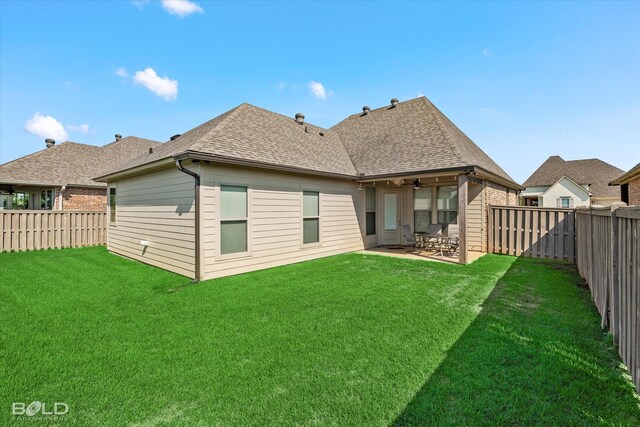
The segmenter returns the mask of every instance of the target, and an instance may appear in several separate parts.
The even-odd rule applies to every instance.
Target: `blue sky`
[[[112,141],[115,132],[163,141],[198,125],[245,101],[290,116],[301,111],[309,122],[329,127],[368,104],[373,108],[387,104],[392,96],[404,100],[424,94],[518,182],[524,181],[548,156],[556,154],[568,159],[598,157],[627,171],[640,160],[640,2],[505,3],[337,2],[195,2],[190,5],[163,4],[158,1],[1,1],[0,6],[0,164],[43,148],[45,134],[53,133],[77,142],[99,145]]]

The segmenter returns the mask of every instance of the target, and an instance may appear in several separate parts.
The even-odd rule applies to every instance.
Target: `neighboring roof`
[[[0,165],[0,183],[7,184],[40,185],[106,186],[106,184],[91,179],[101,173],[107,164],[111,166],[123,162],[132,156],[137,156],[143,152],[148,152],[149,148],[163,145],[159,142],[131,136],[129,136],[101,147],[68,141]]]
[[[523,184],[524,187],[529,187],[548,186],[552,185],[565,176],[582,185],[589,185],[589,192],[596,197],[619,197],[620,193],[619,188],[608,186],[608,183],[624,171],[599,159],[590,159],[566,161],[559,156],[550,156]]]
[[[565,175],[563,175],[560,179],[546,189],[540,196],[544,197],[548,192],[552,190],[555,186],[563,180],[567,180],[571,182],[583,192],[587,194],[588,196],[592,196],[593,194],[585,188],[583,186],[572,179]]]
[[[270,165],[355,177],[357,173],[337,133],[306,123],[300,125],[292,118],[245,103],[183,134],[172,141],[166,143],[151,155],[143,155],[111,170],[110,174],[186,153],[196,153],[221,159],[236,159]]]
[[[145,154],[112,168],[96,179],[104,179],[108,176],[162,160],[188,157],[208,160],[287,169],[304,172],[329,174],[351,177],[420,172],[430,170],[480,168],[518,187],[514,180],[448,119],[425,97],[396,104],[394,108],[385,107],[373,110],[367,115],[353,115],[330,129],[324,129],[309,123],[298,124],[294,119],[245,103],[185,133],[172,141],[166,143],[151,154]]]
[[[354,114],[330,129],[338,132],[358,172],[373,176],[423,170],[477,166],[515,184],[512,178],[458,128],[424,96],[400,103],[395,108],[385,107],[372,110],[367,115]]]
[[[620,185],[628,183],[635,178],[640,177],[640,162],[638,164],[622,175],[618,177],[609,183],[609,185]]]

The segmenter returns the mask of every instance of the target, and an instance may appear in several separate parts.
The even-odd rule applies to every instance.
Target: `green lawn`
[[[640,425],[639,403],[609,338],[599,327],[599,318],[587,291],[572,265],[488,255],[467,266],[349,254],[187,286],[188,279],[109,254],[102,248],[1,254],[0,305],[0,420],[11,421],[11,402],[66,402],[70,412],[57,420],[76,425],[414,425],[539,424],[574,425],[595,424]]]

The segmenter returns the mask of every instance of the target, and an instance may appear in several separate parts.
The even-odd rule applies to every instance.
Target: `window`
[[[247,252],[248,249],[247,240],[248,209],[247,204],[247,187],[243,186],[221,185],[220,215],[221,219],[220,224],[220,253],[223,255],[235,253]]]
[[[109,193],[109,202],[110,218],[110,222],[115,224],[116,220],[116,189],[114,188],[110,188]]]
[[[563,208],[571,208],[572,206],[572,198],[568,196],[562,196],[564,197],[559,197],[558,202],[558,207]]]
[[[444,228],[450,224],[457,224],[457,217],[458,197],[457,186],[439,186],[437,190],[437,199],[438,223],[442,224]]]
[[[42,192],[41,190],[40,207],[42,209],[52,209],[53,203],[53,191],[51,190],[43,190]]]
[[[414,232],[427,232],[429,224],[432,222],[432,187],[427,187],[414,190]]]
[[[13,209],[28,209],[29,207],[29,193],[17,192],[13,194],[13,198],[12,203]]]
[[[312,191],[303,191],[303,244],[315,243],[319,242],[319,193]]]
[[[365,190],[366,206],[365,205],[366,215],[366,235],[376,235],[376,189],[368,186]]]

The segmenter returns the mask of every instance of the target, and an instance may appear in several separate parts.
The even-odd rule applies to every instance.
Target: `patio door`
[[[383,190],[381,195],[382,199],[382,211],[381,220],[382,224],[379,244],[384,245],[391,245],[402,244],[401,215],[401,195],[400,190]]]

